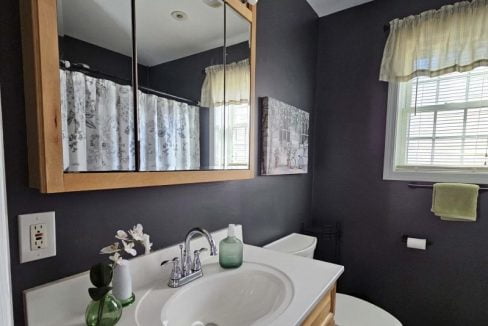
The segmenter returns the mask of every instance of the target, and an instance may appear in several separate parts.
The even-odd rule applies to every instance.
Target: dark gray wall
[[[316,107],[315,162],[313,189],[313,214],[316,220],[328,223],[338,221],[342,223],[342,262],[345,266],[345,273],[341,279],[339,291],[353,293],[370,300],[394,314],[407,326],[458,326],[463,325],[480,326],[488,324],[488,271],[488,216],[487,212],[488,194],[481,194],[478,223],[462,223],[442,222],[430,213],[431,190],[409,189],[405,182],[388,182],[382,180],[387,96],[387,84],[378,81],[380,64],[387,35],[383,31],[383,25],[392,19],[436,8],[455,1],[437,0],[377,0],[370,3],[320,19],[319,36]],[[435,243],[425,252],[407,250],[401,240],[403,234],[424,235]]]
[[[151,234],[155,249],[170,245],[182,240],[187,230],[198,224],[212,231],[224,227],[230,222],[243,224],[247,243],[261,245],[291,232],[299,231],[301,224],[309,215],[311,188],[311,175],[260,177],[246,181],[177,186],[48,195],[43,195],[27,186],[27,159],[19,13],[19,0],[6,0],[1,3],[0,18],[0,76],[4,122],[10,239],[11,249],[14,304],[16,325],[23,325],[22,290],[85,270],[102,259],[97,251],[112,240],[115,230],[128,228],[139,222],[143,223],[147,232]],[[317,26],[317,17],[305,0],[260,0],[258,13],[257,66],[257,96],[274,96],[297,107],[308,109],[313,107]],[[57,234],[57,257],[20,265],[18,259],[17,214],[56,210]]]
[[[132,58],[128,56],[112,51],[78,39],[68,36],[58,38],[60,45],[60,59],[69,61],[72,63],[83,63],[89,65],[91,69],[125,80],[130,81],[132,80]],[[148,69],[146,66],[138,64],[138,75],[140,85],[145,86],[147,85],[148,73]],[[113,78],[113,81],[123,83],[121,81]]]

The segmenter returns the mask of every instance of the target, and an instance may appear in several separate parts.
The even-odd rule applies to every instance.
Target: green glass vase
[[[87,308],[85,315],[86,323],[87,326],[112,326],[117,324],[121,317],[123,308],[121,303],[111,294],[107,294],[105,297],[98,301],[91,301]]]

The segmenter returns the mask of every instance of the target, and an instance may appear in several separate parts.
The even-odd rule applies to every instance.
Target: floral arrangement
[[[124,263],[123,255],[128,254],[132,256],[136,256],[137,254],[135,247],[136,244],[141,244],[144,248],[145,254],[149,254],[153,245],[150,241],[150,235],[143,233],[143,226],[140,224],[138,224],[126,232],[122,230],[118,230],[115,236],[119,241],[115,242],[111,245],[101,249],[100,254],[107,254],[112,255],[108,258],[113,262],[114,266],[120,265]]]

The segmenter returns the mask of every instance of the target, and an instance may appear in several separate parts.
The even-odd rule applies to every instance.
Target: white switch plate
[[[43,213],[38,213],[18,215],[19,234],[20,258],[20,262],[24,263],[49,257],[56,255],[56,244],[55,221],[55,212],[45,212]]]

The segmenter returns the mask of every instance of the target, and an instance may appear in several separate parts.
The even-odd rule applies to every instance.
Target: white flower
[[[120,242],[116,242],[109,246],[105,247],[100,250],[100,254],[107,254],[112,255],[108,258],[114,263],[114,266],[122,265],[128,262],[122,258],[125,253],[126,253],[132,256],[136,256],[137,252],[135,248],[136,243],[140,243],[145,249],[145,254],[149,254],[153,245],[150,241],[150,236],[143,233],[143,226],[140,224],[138,224],[131,229],[127,231],[119,230],[116,233],[115,238],[121,241]]]
[[[143,245],[145,249],[145,253],[146,255],[150,253],[151,249],[153,244],[150,241],[150,236],[148,234],[144,234],[143,237],[142,245]]]
[[[127,242],[123,240],[122,241],[124,247],[124,251],[133,256],[135,256],[137,255],[137,251],[134,248],[134,243],[132,242]]]
[[[141,224],[137,224],[137,225],[133,227],[133,229],[128,231],[132,238],[136,241],[141,241],[145,240],[143,238],[144,233],[143,232],[143,227]]]
[[[121,250],[119,248],[119,244],[120,243],[116,242],[115,243],[109,246],[105,247],[100,250],[100,254],[111,254],[116,253]]]
[[[116,253],[108,258],[115,263],[113,264],[115,265],[120,265],[122,263],[123,259],[117,251]]]
[[[121,230],[118,230],[116,235],[115,237],[120,240],[128,240],[128,235],[125,231]]]

